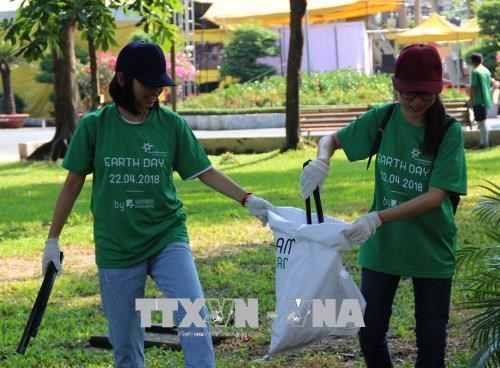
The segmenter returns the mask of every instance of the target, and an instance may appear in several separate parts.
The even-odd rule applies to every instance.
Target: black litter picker
[[[31,337],[36,337],[42,318],[58,272],[52,262],[49,263],[43,281],[32,309],[27,323],[24,330],[23,335],[17,348],[16,353],[23,355],[25,353]],[[60,252],[60,260],[62,265],[63,259],[63,252]]]

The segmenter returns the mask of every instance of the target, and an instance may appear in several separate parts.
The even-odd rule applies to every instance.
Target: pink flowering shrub
[[[195,68],[193,64],[189,61],[186,52],[180,52],[176,54],[176,64],[175,68],[176,80],[176,84],[185,81],[190,81],[194,80],[195,76]],[[171,76],[171,70],[170,59],[167,59],[167,73]]]
[[[99,85],[102,93],[103,90],[107,90],[112,79],[115,73],[116,57],[109,51],[99,51],[96,53],[97,59],[97,66],[99,82]]]
[[[96,51],[97,74],[99,85],[99,94],[106,94],[110,83],[115,73],[116,57],[109,51]],[[90,106],[90,96],[91,88],[90,63],[83,64],[78,61],[77,64],[77,80],[80,94],[81,102],[87,110]]]

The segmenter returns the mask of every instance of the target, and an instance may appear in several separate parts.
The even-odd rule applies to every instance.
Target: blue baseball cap
[[[126,45],[120,52],[117,58],[115,69],[116,72],[122,72],[136,79],[142,84],[148,87],[176,86],[175,82],[166,74],[166,62],[164,54],[162,50],[157,44],[140,41],[133,41]]]

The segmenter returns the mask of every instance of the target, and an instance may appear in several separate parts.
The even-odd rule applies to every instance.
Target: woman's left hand
[[[344,230],[344,235],[350,242],[355,243],[362,243],[366,241],[375,234],[377,228],[382,225],[382,221],[379,213],[375,212],[370,212],[357,220],[353,223],[351,225],[348,229]]]

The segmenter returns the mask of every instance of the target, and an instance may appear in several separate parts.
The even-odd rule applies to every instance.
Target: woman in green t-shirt
[[[141,308],[147,274],[151,277],[168,298],[174,298],[175,304],[169,306],[178,329],[186,366],[199,368],[216,366],[206,310],[202,303],[198,304],[203,297],[190,246],[182,203],[177,197],[173,177],[174,170],[185,180],[198,178],[206,185],[240,203],[263,223],[267,223],[267,211],[273,208],[270,203],[246,191],[212,166],[203,149],[183,119],[176,114],[159,106],[158,98],[164,87],[175,85],[166,73],[166,61],[161,48],[156,44],[138,41],[127,44],[119,53],[115,67],[116,73],[110,85],[110,93],[114,102],[97,111],[85,115],[78,124],[62,164],[69,172],[57,201],[43,256],[42,267],[44,275],[48,265],[52,261],[57,270],[61,270],[59,235],[88,174],[93,173],[91,210],[94,218],[94,238],[102,302],[109,328],[109,335],[117,367],[144,367],[144,329],[141,322],[149,320]],[[164,323],[172,317],[163,313]]]
[[[375,161],[375,188],[371,211],[352,224],[343,234],[354,243],[361,243],[358,263],[362,268],[361,290],[367,304],[364,317],[365,325],[359,332],[361,349],[368,367],[383,368],[392,366],[386,336],[389,326],[394,296],[401,277],[412,277],[414,291],[417,346],[418,350],[416,367],[444,367],[444,361],[451,288],[455,265],[456,235],[452,198],[466,193],[466,168],[461,124],[446,114],[439,95],[443,88],[441,59],[436,49],[426,45],[411,45],[402,50],[396,62],[393,84],[397,94],[397,103],[377,106],[343,129],[319,140],[317,159],[304,168],[301,177],[301,195],[306,199],[317,186],[321,187],[329,172],[330,157],[341,147],[350,161],[362,160],[371,156],[377,135],[382,137]],[[383,121],[388,121],[385,127],[378,133]]]

